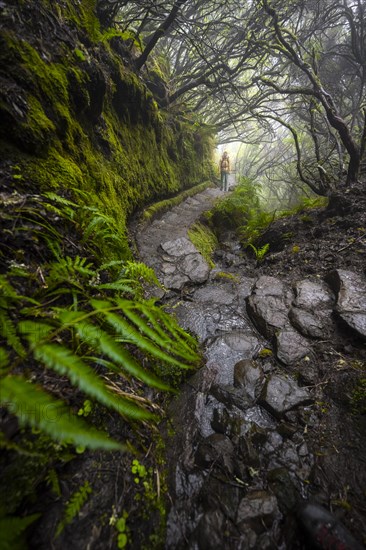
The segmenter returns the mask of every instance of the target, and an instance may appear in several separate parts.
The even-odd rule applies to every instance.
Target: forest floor
[[[366,493],[365,443],[366,439],[366,387],[360,386],[360,380],[366,380],[366,350],[363,342],[343,329],[338,335],[336,343],[324,340],[314,343],[317,372],[317,385],[321,389],[322,399],[317,405],[319,423],[307,434],[309,448],[316,458],[309,492],[312,497],[335,513],[359,540],[366,540]],[[269,252],[259,263],[249,249],[236,252],[240,260],[240,267],[231,266],[232,254],[225,250],[225,242],[220,244],[219,261],[227,272],[255,279],[262,275],[274,276],[290,284],[306,278],[313,280],[322,279],[332,269],[344,269],[365,275],[366,243],[366,200],[362,185],[342,190],[332,200],[327,208],[307,211],[274,221],[263,234],[256,246],[270,245]],[[51,536],[62,512],[62,503],[49,497],[49,492],[45,490],[47,511],[31,540],[32,547],[43,548],[51,547],[60,548],[72,545],[75,549],[90,547],[95,549],[116,548],[116,527],[110,523],[111,510],[117,510],[120,518],[122,509],[129,514],[127,534],[133,548],[141,548],[159,523],[160,499],[158,494],[149,495],[152,501],[147,501],[142,484],[134,482],[134,474],[131,468],[132,457],[128,453],[122,457],[117,453],[87,453],[69,464],[60,476],[61,484],[68,488],[80,486],[81,481],[89,480],[95,491],[78,519],[77,530],[72,523],[56,541]],[[164,473],[164,458],[157,451],[161,440],[151,443],[151,431],[143,426],[130,429],[124,426],[125,435],[134,447],[140,449],[138,456],[140,465],[146,467],[149,492],[155,485],[154,476]],[[181,207],[183,224],[187,221],[187,213],[197,208],[197,218],[204,209],[200,204],[200,194]],[[180,220],[176,217],[169,226],[169,239],[180,236]],[[207,194],[219,197],[222,193],[214,189],[203,194],[208,209]],[[149,226],[144,229],[144,238],[146,246],[151,236]],[[164,408],[166,404],[162,396],[155,395],[156,402]],[[289,373],[298,377],[300,373],[288,367]],[[157,231],[161,225],[158,219],[155,224]],[[151,548],[159,548],[159,543],[151,544]],[[115,430],[121,430],[121,425],[116,423]],[[164,536],[160,527],[159,538]]]

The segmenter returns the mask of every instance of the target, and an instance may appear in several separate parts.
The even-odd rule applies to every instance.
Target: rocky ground
[[[226,235],[215,257],[216,268],[211,271],[186,238],[187,214],[196,206],[196,217],[204,206],[199,197],[156,220],[149,230],[137,235],[142,260],[153,266],[169,291],[164,297],[183,325],[197,335],[204,349],[206,364],[185,386],[172,408],[172,422],[176,434],[170,453],[170,495],[172,504],[168,520],[167,548],[307,548],[311,546],[301,522],[301,506],[308,501],[321,505],[345,524],[355,539],[338,548],[358,548],[366,536],[365,480],[365,363],[366,311],[365,254],[366,202],[360,187],[333,197],[327,209],[307,212],[273,222],[257,245],[270,244],[270,253],[259,263],[243,250],[232,235]],[[329,536],[321,548],[330,548]]]

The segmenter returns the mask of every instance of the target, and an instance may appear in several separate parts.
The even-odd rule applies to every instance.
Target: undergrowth
[[[16,442],[3,431],[0,435],[0,445],[4,450],[29,455],[29,437],[55,443],[45,443],[42,448],[32,443],[38,463],[43,452],[55,457],[61,451],[70,455],[87,449],[126,450],[126,441],[110,436],[103,421],[103,410],[109,410],[124,422],[155,423],[161,410],[144,395],[144,386],[170,392],[179,384],[185,372],[196,367],[200,361],[196,340],[180,328],[174,319],[151,299],[144,299],[144,284],[158,284],[154,272],[145,265],[119,256],[119,243],[124,251],[125,236],[119,232],[118,223],[94,208],[80,205],[69,199],[52,194],[21,196],[15,193],[4,202],[4,238],[0,244],[1,271],[0,280],[0,403],[18,423]],[[23,520],[11,515],[21,503],[21,494],[16,493],[2,520],[5,533],[17,526],[19,538],[35,516]],[[68,524],[71,516],[67,514],[59,527],[58,533]],[[86,414],[86,402],[90,410],[99,409],[101,415]],[[110,260],[105,264],[105,252],[110,249]]]
[[[249,247],[254,253],[258,261],[261,260],[268,250],[265,245],[259,249],[254,245],[267,228],[277,219],[308,212],[313,209],[326,206],[327,202],[327,198],[323,197],[302,197],[297,205],[291,209],[271,211],[266,210],[260,198],[260,187],[257,183],[245,178],[241,178],[240,182],[234,189],[232,193],[223,200],[217,203],[207,216],[213,230],[218,236],[222,233],[228,230],[235,231],[240,241],[245,248]]]
[[[195,341],[187,334],[152,300],[143,300],[142,282],[158,283],[153,271],[143,264],[116,259],[120,237],[116,222],[99,212],[96,208],[80,207],[70,200],[49,194],[33,198],[30,204],[22,204],[16,208],[18,232],[31,231],[38,247],[43,243],[47,261],[37,267],[11,259],[8,272],[0,276],[0,333],[3,340],[0,348],[1,388],[0,398],[2,405],[17,416],[21,422],[43,430],[55,439],[89,447],[120,448],[120,444],[112,441],[105,435],[88,426],[78,417],[70,417],[67,406],[44,388],[42,382],[44,368],[69,379],[70,384],[91,398],[127,417],[142,419],[152,418],[151,412],[137,404],[132,395],[122,396],[123,391],[111,390],[108,378],[112,372],[122,380],[133,377],[151,386],[168,391],[168,385],[159,378],[159,364],[168,365],[171,371],[192,368],[198,361]],[[84,225],[83,237],[86,249],[95,254],[95,258],[66,255],[63,250],[64,240],[61,232],[52,222],[52,215],[70,223],[78,230]],[[105,250],[107,243],[111,251],[111,262],[98,265],[98,249]],[[148,369],[134,358],[134,347],[152,359]],[[90,241],[91,230],[97,231],[97,238]],[[32,295],[26,294],[27,286],[33,289]],[[53,414],[50,422],[46,412],[51,410]]]
[[[218,246],[218,241],[214,233],[205,225],[201,223],[197,222],[192,226],[188,232],[188,235],[191,241],[204,258],[210,267],[214,269],[214,263],[212,259],[212,256],[215,250]]]

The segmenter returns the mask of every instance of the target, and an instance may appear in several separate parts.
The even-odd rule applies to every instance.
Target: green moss
[[[214,274],[214,278],[218,280],[222,279],[226,280],[225,279],[233,282],[238,283],[240,282],[240,278],[230,273],[221,271]]]
[[[206,226],[200,223],[196,223],[189,229],[188,234],[191,241],[207,262],[211,268],[214,268],[214,264],[212,260],[212,256],[215,250],[218,246],[218,242],[216,237],[212,231]]]
[[[74,56],[80,61],[85,61],[86,59],[86,57],[83,51],[77,48],[75,48],[74,51]]]
[[[34,158],[26,160],[23,167],[24,173],[24,177],[37,184],[42,192],[51,189],[57,190],[61,188],[78,189],[83,187],[83,174],[80,168],[73,159],[61,154],[56,149],[51,149],[46,159]]]
[[[46,115],[39,101],[35,97],[30,95],[27,101],[28,110],[25,122],[21,122],[19,126],[16,130],[18,139],[25,144],[26,148],[32,152],[43,152],[47,149],[50,142],[53,138],[56,129],[54,124]]]
[[[157,202],[147,208],[142,212],[141,221],[144,223],[152,221],[155,217],[162,214],[182,202],[187,198],[205,190],[207,188],[212,185],[210,181],[206,181],[169,199]]]

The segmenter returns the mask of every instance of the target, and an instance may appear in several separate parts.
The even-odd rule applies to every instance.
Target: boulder
[[[337,295],[337,300],[336,311],[338,315],[346,324],[350,328],[358,334],[361,338],[366,339],[366,279],[362,275],[349,271],[338,269],[331,272],[327,275],[326,280]]]
[[[295,288],[295,296],[294,305],[299,308],[311,311],[324,307],[329,308],[333,306],[335,302],[335,297],[333,293],[324,282],[314,282],[307,280],[303,280],[296,283]]]
[[[329,335],[331,320],[331,310],[327,310],[327,314],[323,315],[312,312],[296,307],[292,307],[289,312],[289,318],[293,326],[304,336],[312,338],[325,338]]]
[[[247,300],[247,310],[250,317],[258,329],[265,337],[269,338],[273,337],[276,331],[283,328],[288,322],[289,297],[290,299],[289,289],[287,289],[282,281],[273,277],[265,276],[261,276],[254,286],[252,293]]]
[[[276,347],[278,359],[284,364],[289,365],[301,359],[311,353],[311,348],[307,340],[296,331],[290,328],[283,329],[276,336]]]
[[[263,371],[260,365],[254,361],[249,359],[244,359],[235,364],[234,369],[234,386],[238,388],[244,388],[246,393],[252,400],[256,399],[258,391],[262,385],[264,377]]]
[[[238,508],[237,519],[238,526],[241,532],[245,533],[248,527],[252,529],[257,533],[261,533],[270,527],[274,521],[280,517],[280,513],[278,507],[276,497],[271,493],[264,491],[254,491],[241,500]]]
[[[278,374],[274,374],[268,378],[268,379],[262,390],[259,402],[262,406],[277,418],[281,418],[288,411],[300,406],[309,404],[313,401],[307,389],[299,387],[295,380],[286,376]]]

